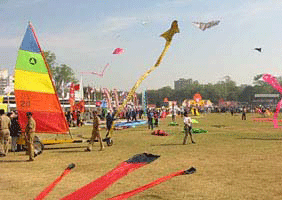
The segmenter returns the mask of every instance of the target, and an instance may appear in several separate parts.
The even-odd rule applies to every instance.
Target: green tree
[[[50,69],[52,76],[52,77],[55,82],[55,87],[59,95],[61,95],[62,91],[61,87],[62,83],[62,82],[66,83],[68,82],[72,82],[76,83],[78,82],[76,78],[75,79],[75,74],[72,68],[69,66],[65,64],[58,65],[56,62],[56,54],[50,51],[45,51],[44,54],[45,57]]]

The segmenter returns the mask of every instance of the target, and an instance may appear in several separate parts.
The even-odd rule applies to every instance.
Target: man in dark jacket
[[[8,113],[7,116],[10,117],[11,120],[10,133],[11,138],[12,136],[11,151],[14,152],[18,150],[17,147],[17,141],[19,137],[21,134],[21,128],[18,121],[18,116],[13,114],[14,113]]]
[[[106,138],[107,138],[110,132],[111,126],[112,128],[113,121],[114,119],[112,114],[110,113],[112,112],[108,112],[108,113],[106,117],[106,125],[107,131]]]

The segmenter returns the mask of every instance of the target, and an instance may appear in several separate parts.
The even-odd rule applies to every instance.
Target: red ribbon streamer
[[[137,169],[143,166],[148,163],[139,163],[135,164],[124,162],[122,162],[122,163],[112,170],[105,175],[88,184],[74,192],[69,195],[65,196],[62,200],[87,200],[93,198],[115,182],[121,178],[125,176],[136,169]]]
[[[189,170],[186,171],[182,170],[174,173],[167,176],[162,177],[150,183],[133,190],[130,191],[116,196],[109,199],[107,200],[119,200],[126,199],[143,191],[155,186],[172,178],[176,176],[187,174],[191,174],[195,172],[197,170],[194,168],[189,169],[191,170],[190,173],[185,173]]]
[[[105,175],[86,185],[74,192],[64,197],[62,200],[87,200],[91,199],[100,193],[115,182],[121,178],[125,176],[136,169],[137,169],[150,163],[157,159],[158,159],[159,155],[147,154],[149,153],[144,153],[142,154],[138,154],[127,160],[118,165],[118,166],[109,172]]]
[[[52,183],[41,192],[35,199],[36,200],[41,200],[45,198],[57,184],[61,181],[63,177],[70,173],[72,168],[76,167],[75,166],[74,164],[70,164],[58,178]]]

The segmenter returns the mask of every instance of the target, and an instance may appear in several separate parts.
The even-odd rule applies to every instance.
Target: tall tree
[[[65,83],[69,82],[72,82],[76,83],[78,82],[76,78],[75,79],[75,74],[72,68],[69,66],[65,64],[58,65],[56,62],[56,54],[50,51],[46,51],[45,50],[44,55],[49,66],[52,74],[53,79],[55,82],[55,86],[57,91],[60,96],[62,92],[61,86],[63,81]]]

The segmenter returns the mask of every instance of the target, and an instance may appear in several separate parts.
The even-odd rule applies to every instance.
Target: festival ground
[[[200,124],[195,124],[194,127],[208,130],[208,133],[200,134],[193,134],[196,144],[182,145],[183,137],[182,129],[183,125],[182,118],[178,117],[177,121],[181,126],[167,126],[171,119],[161,120],[159,129],[166,130],[171,136],[152,136],[150,130],[145,126],[115,131],[113,136],[114,145],[100,152],[98,143],[96,143],[93,152],[84,152],[86,144],[64,144],[47,146],[42,155],[38,156],[34,162],[26,162],[28,156],[23,152],[11,153],[6,157],[0,159],[0,199],[32,199],[61,174],[68,164],[75,163],[77,167],[58,184],[46,199],[59,199],[101,176],[112,169],[121,162],[138,153],[148,152],[161,155],[159,159],[152,163],[129,174],[98,195],[96,199],[106,199],[148,183],[156,179],[174,172],[194,166],[197,170],[195,174],[177,177],[137,195],[130,199],[211,199],[282,199],[281,185],[282,175],[282,144],[282,134],[281,129],[274,129],[272,122],[252,122],[251,114],[247,114],[247,121],[241,121],[241,115],[232,116],[228,114],[211,114],[197,118]],[[90,138],[91,126],[84,127],[71,130],[74,136],[82,135]],[[105,129],[101,133],[105,136]]]

